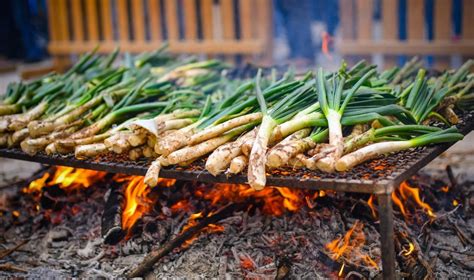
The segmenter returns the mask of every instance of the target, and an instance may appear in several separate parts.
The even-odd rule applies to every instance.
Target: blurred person
[[[295,1],[289,0],[274,0],[275,13],[279,13],[286,35],[290,51],[289,60],[297,67],[303,67],[312,65],[315,57],[311,33],[312,9],[312,0],[306,0]],[[277,27],[276,30],[280,30]]]
[[[7,0],[9,3],[10,11],[13,21],[11,28],[18,30],[21,48],[19,56],[25,62],[36,62],[42,60],[46,55],[47,32],[46,28],[47,24],[46,13],[46,7],[45,0]]]

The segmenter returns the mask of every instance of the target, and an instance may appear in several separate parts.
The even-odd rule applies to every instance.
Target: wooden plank
[[[452,0],[436,0],[434,10],[434,43],[439,40],[443,41],[447,41],[451,39],[452,31],[452,23],[451,19],[452,7]],[[435,63],[434,67],[439,70],[449,69],[450,65],[450,60],[449,56],[436,56],[435,59]]]
[[[203,38],[204,40],[208,40],[213,38],[213,13],[212,8],[213,4],[213,0],[201,0],[201,14]]]
[[[358,55],[366,55],[376,53],[399,55],[418,55],[423,54],[442,55],[451,54],[474,55],[474,40],[464,40],[454,43],[451,41],[439,41],[435,44],[428,41],[421,40],[413,41],[386,41],[374,42],[370,40],[368,41],[363,41],[347,40],[337,46],[338,50],[343,54]]]
[[[101,20],[103,32],[103,39],[106,41],[113,41],[114,39],[113,29],[112,22],[112,11],[111,0],[100,0],[101,8]]]
[[[223,27],[223,38],[226,39],[234,39],[235,37],[234,15],[233,0],[222,0],[220,1],[221,23]]]
[[[97,4],[96,0],[86,0],[85,5],[86,3],[87,22],[88,34],[89,40],[94,41],[98,41],[99,39],[99,26],[98,21]]]
[[[382,0],[382,16],[383,38],[386,39],[394,39],[392,40],[398,39],[398,12],[397,14],[398,6],[398,1],[388,0]]]
[[[209,54],[261,54],[257,51],[263,49],[264,45],[261,40],[256,40],[246,41],[245,45],[232,40],[216,42],[210,41],[174,41],[169,48],[170,52],[175,53],[194,53],[198,54],[202,53]],[[63,54],[82,53],[90,50],[96,47],[96,43],[88,42],[87,41],[82,43],[68,42],[59,42],[56,44],[51,44],[48,49],[51,53]],[[151,51],[156,50],[156,42],[135,42],[129,41],[127,42],[121,42],[120,46],[122,51],[136,52]],[[114,50],[117,45],[113,42],[104,42],[101,46],[98,52],[103,53],[108,53]]]
[[[132,3],[132,16],[133,18],[131,20],[133,24],[134,32],[134,40],[137,41],[145,41],[145,18],[143,0],[134,0],[130,3]]]
[[[411,0],[407,2],[407,36],[408,40],[420,40],[424,38],[425,15],[424,14],[424,0]]]
[[[373,0],[357,0],[356,4],[357,10],[357,35],[358,39],[363,40],[368,40],[372,39],[372,34],[373,10],[374,4]]]
[[[59,11],[60,5],[59,0],[48,0],[47,4],[48,12],[48,23],[50,35],[50,40],[47,48],[53,48],[50,52],[52,56],[53,64],[53,68],[59,72],[61,69],[61,64],[60,62],[64,60],[62,56],[58,52],[54,51],[54,48],[58,46],[58,44],[69,43],[66,41],[62,40],[61,35],[62,37],[61,30],[61,26],[58,15],[59,15]],[[68,51],[67,54],[71,54]]]
[[[241,39],[243,40],[247,40],[252,38],[253,37],[252,30],[252,24],[253,20],[252,15],[253,15],[252,10],[252,0],[241,0],[239,1],[240,7],[239,5],[240,11],[240,19],[241,35]]]
[[[179,38],[179,26],[177,10],[177,0],[165,0],[165,12],[166,22],[168,34],[168,40],[171,41],[177,41]]]
[[[398,40],[398,13],[395,11],[398,11],[398,1],[388,0],[382,0],[381,5],[382,5],[381,9],[382,15],[382,23],[383,33],[382,38],[386,40]],[[384,64],[384,68],[388,68],[392,67],[396,65],[396,58],[393,56],[383,56]]]
[[[451,38],[452,30],[452,23],[451,19],[452,7],[452,0],[436,0],[434,10],[434,40],[447,40]]]
[[[57,24],[57,16],[56,12],[57,8],[57,0],[48,0],[47,5],[48,13],[47,18],[48,16],[48,26],[49,30],[50,44],[53,43],[53,44],[58,40],[59,36],[59,24]]]
[[[81,0],[72,0],[71,3],[72,21],[74,37],[74,40],[79,41],[84,41],[83,16],[82,9]]]
[[[463,8],[462,29],[462,35],[463,39],[474,39],[474,1],[470,0],[464,0],[463,3]]]
[[[160,17],[161,19],[161,9],[159,0],[148,0],[149,8],[148,10],[150,19],[150,30],[151,40],[155,42],[160,42],[162,39],[162,31]]]
[[[123,42],[129,41],[129,22],[127,10],[128,10],[127,4],[127,0],[117,0],[118,22],[119,32],[119,40]]]
[[[58,17],[56,24],[58,24],[59,31],[58,34],[58,40],[63,41],[68,41],[69,39],[69,22],[66,0],[58,0],[56,6],[57,4],[57,11],[56,9],[57,19]]]
[[[273,25],[272,4],[272,0],[262,0],[258,1],[257,12],[257,20],[256,24],[258,28],[257,34],[257,38],[262,42],[262,48],[255,50],[255,54],[263,54],[263,59],[262,57],[261,63],[265,65],[269,65],[273,63]]]
[[[339,6],[340,12],[339,12],[341,24],[342,39],[354,39],[355,37],[354,27],[355,25],[355,17],[353,0],[340,0],[339,2]]]
[[[197,38],[197,26],[198,20],[197,22],[196,7],[196,1],[194,0],[185,0],[183,1],[184,7],[184,18],[185,38],[188,40],[196,40]]]

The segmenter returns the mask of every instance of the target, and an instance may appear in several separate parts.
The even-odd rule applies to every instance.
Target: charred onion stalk
[[[397,141],[389,141],[372,144],[348,154],[339,159],[336,164],[336,169],[339,171],[346,171],[361,163],[379,156],[412,148],[434,144],[459,141],[463,139],[463,135],[457,132],[457,129],[453,127],[445,130],[428,133],[409,140]]]

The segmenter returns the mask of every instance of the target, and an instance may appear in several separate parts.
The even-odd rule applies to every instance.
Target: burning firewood
[[[160,248],[149,253],[139,265],[128,273],[127,277],[131,278],[144,276],[158,261],[169,253],[174,249],[179,247],[185,243],[189,239],[196,235],[203,229],[210,224],[214,224],[223,219],[230,216],[235,212],[245,210],[253,204],[250,200],[242,203],[232,203],[222,208],[213,214],[203,218],[195,225],[188,228],[182,232],[176,237],[166,243]]]

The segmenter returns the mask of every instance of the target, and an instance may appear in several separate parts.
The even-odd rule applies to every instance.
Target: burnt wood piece
[[[207,216],[199,220],[197,224],[188,228],[159,248],[149,253],[139,265],[127,274],[127,278],[141,277],[151,270],[154,264],[156,264],[160,259],[164,257],[176,248],[180,247],[183,243],[193,237],[210,224],[214,224],[221,220],[231,216],[234,212],[245,210],[255,205],[253,200],[250,199],[241,203],[233,203],[225,206],[211,216]]]
[[[116,183],[118,182],[112,182],[110,188],[110,193],[104,207],[104,211],[102,216],[101,227],[101,233],[104,240],[104,244],[114,245],[118,243],[122,240],[125,235],[125,233],[122,227],[122,216],[123,208],[125,201],[124,190],[126,184]]]

